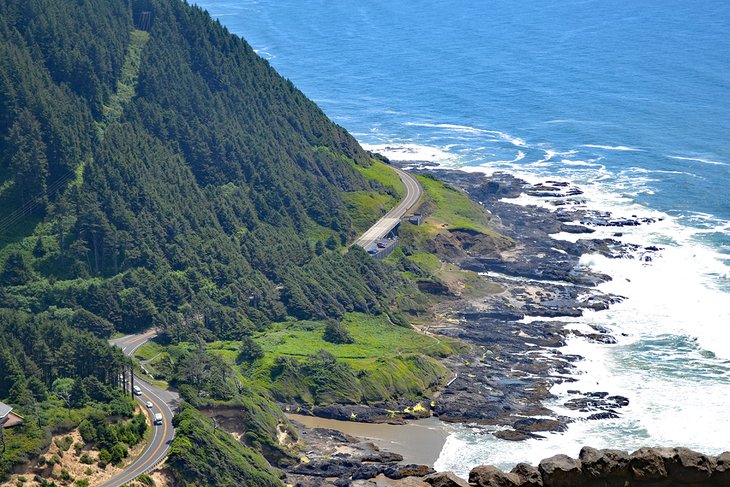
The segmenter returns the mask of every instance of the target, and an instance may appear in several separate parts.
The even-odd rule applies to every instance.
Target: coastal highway
[[[421,195],[422,190],[421,186],[413,176],[398,168],[390,166],[399,176],[406,188],[406,195],[404,199],[379,220],[360,237],[354,244],[362,247],[367,250],[373,248],[378,240],[383,239],[400,221],[407,211],[411,209],[418,201]]]
[[[165,458],[170,448],[174,433],[172,425],[173,410],[179,402],[179,394],[151,385],[135,374],[135,385],[139,386],[142,392],[142,396],[135,396],[141,407],[149,413],[151,421],[155,413],[161,413],[163,417],[163,425],[153,425],[153,436],[143,453],[119,474],[101,485],[103,487],[120,487],[156,466]],[[377,241],[384,238],[400,221],[407,211],[417,203],[421,195],[422,188],[415,178],[403,170],[393,167],[406,187],[406,197],[362,235],[354,244],[367,249],[374,247]],[[111,344],[120,347],[127,356],[131,356],[137,349],[156,335],[155,329],[146,332],[110,340]],[[148,400],[154,405],[150,410],[144,405]]]
[[[135,374],[134,384],[141,389],[142,396],[135,396],[142,409],[148,412],[151,424],[155,413],[161,413],[163,418],[162,425],[153,425],[152,438],[142,454],[136,459],[119,474],[100,485],[104,487],[118,487],[124,485],[158,464],[165,458],[170,448],[174,434],[174,430],[172,426],[173,410],[179,402],[179,394],[159,388],[144,381]],[[121,348],[126,355],[131,356],[137,349],[156,335],[155,329],[140,334],[132,335],[110,340],[110,343]],[[154,406],[149,410],[145,405],[148,400]]]

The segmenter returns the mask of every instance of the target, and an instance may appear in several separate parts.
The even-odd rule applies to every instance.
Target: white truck
[[[139,386],[134,386],[133,389],[134,394],[138,396],[141,396],[142,394],[142,392]]]
[[[154,425],[162,425],[163,423],[163,417],[161,413],[155,413],[154,416]]]

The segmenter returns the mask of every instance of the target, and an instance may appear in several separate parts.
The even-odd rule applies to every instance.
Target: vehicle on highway
[[[377,243],[377,247],[380,249],[382,249],[386,248],[386,243],[381,241]]]
[[[368,252],[368,254],[372,255],[377,254],[379,250],[377,249],[370,249],[366,252]]]
[[[161,413],[155,413],[154,418],[154,424],[157,425],[162,425],[163,423],[163,417]]]
[[[142,392],[139,386],[134,386],[133,389],[134,394],[138,396],[141,396]]]
[[[147,401],[145,404],[147,408],[153,408],[153,405],[151,401]]]

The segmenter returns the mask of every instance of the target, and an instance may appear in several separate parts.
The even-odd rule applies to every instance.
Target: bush
[[[98,458],[99,456],[99,460],[98,464],[100,468],[104,469],[110,463],[112,459],[112,455],[111,454],[108,450],[104,449],[102,449],[99,453]]]
[[[155,484],[156,485],[154,481],[150,476],[146,474],[141,474],[136,480],[141,484],[148,487],[155,487]]]
[[[83,453],[80,458],[80,462],[84,464],[89,465],[93,464],[94,461],[88,453]]]
[[[65,436],[64,438],[60,439],[56,439],[54,442],[59,449],[60,450],[64,452],[69,450],[72,444],[73,444],[73,440],[71,436]]]
[[[86,443],[90,443],[96,441],[96,432],[94,427],[89,420],[85,419],[79,425],[79,431],[81,436]]]
[[[86,479],[78,479],[80,480],[76,480],[75,485],[78,487],[88,487],[89,485],[89,481]]]
[[[323,339],[328,342],[336,344],[349,344],[354,343],[354,339],[348,330],[337,321],[330,319],[327,322],[323,335]]]
[[[264,356],[264,352],[261,346],[257,343],[249,336],[244,336],[241,340],[241,344],[239,347],[239,352],[236,360],[238,364],[245,363],[249,363],[261,358]]]
[[[124,443],[116,443],[112,449],[111,454],[111,462],[115,465],[119,465],[129,454],[127,447]]]

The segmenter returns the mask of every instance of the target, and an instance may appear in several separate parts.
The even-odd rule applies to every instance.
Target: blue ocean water
[[[615,276],[604,289],[630,298],[609,311],[587,316],[575,327],[598,324],[629,335],[618,346],[605,347],[573,340],[568,347],[586,357],[578,372],[587,389],[597,382],[607,391],[628,396],[632,402],[619,420],[596,422],[577,421],[568,432],[521,444],[507,444],[461,427],[450,437],[437,466],[463,473],[476,463],[487,462],[505,466],[559,452],[576,455],[580,444],[626,448],[649,444],[683,444],[714,453],[727,448],[730,426],[724,411],[730,390],[730,162],[730,2],[723,0],[567,1],[508,0],[431,2],[370,0],[353,1],[200,0],[196,1],[231,30],[247,39],[257,52],[319,104],[330,117],[353,133],[364,145],[397,159],[426,160],[474,171],[508,170],[533,181],[548,177],[575,181],[587,190],[588,206],[627,215],[638,214],[663,218],[662,222],[627,231],[624,241],[665,248],[651,265],[637,260],[613,261],[585,255],[584,264]],[[557,388],[555,407],[559,409],[561,389]]]

